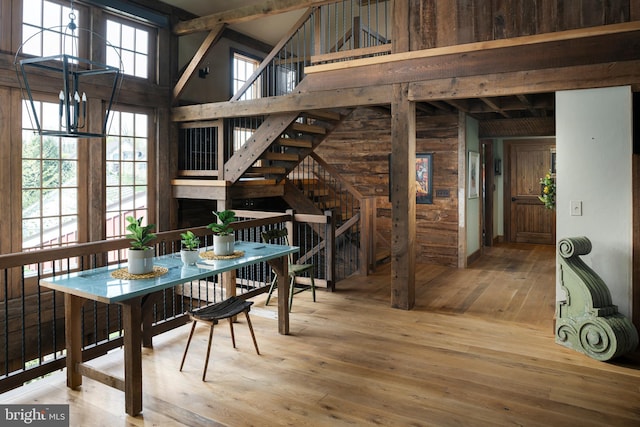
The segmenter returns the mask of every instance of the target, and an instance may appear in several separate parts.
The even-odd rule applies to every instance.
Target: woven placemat
[[[127,267],[116,270],[111,273],[111,277],[122,280],[127,280],[146,279],[158,277],[163,275],[168,272],[168,268],[158,266],[154,266],[153,271],[148,273],[142,274],[129,274]]]
[[[202,252],[200,255],[201,258],[209,260],[225,260],[239,258],[243,256],[244,256],[244,251],[234,251],[234,253],[229,255],[217,255],[212,251],[205,251],[207,252]]]

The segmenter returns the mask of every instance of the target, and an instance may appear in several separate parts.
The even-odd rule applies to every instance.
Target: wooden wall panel
[[[632,9],[634,0],[541,0],[537,1],[525,0],[463,0],[440,2],[411,0],[412,11],[410,28],[418,33],[413,36],[411,50],[416,50],[482,41],[502,39],[618,23],[629,22],[636,13]]]
[[[457,149],[457,115],[427,117],[418,113],[416,124],[416,152],[430,152],[434,154],[434,190],[448,190],[449,197],[434,197],[432,205],[416,205],[416,259],[420,262],[432,262],[449,266],[457,266],[458,216],[457,187],[458,178]],[[387,241],[391,241],[391,205],[389,201],[389,156],[391,149],[390,116],[388,110],[379,109],[359,108],[316,150],[318,154],[339,170],[340,174],[359,190],[363,195],[377,197],[377,230]]]

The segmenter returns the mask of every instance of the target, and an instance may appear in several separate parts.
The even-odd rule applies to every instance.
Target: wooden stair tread
[[[304,116],[321,120],[338,121],[342,119],[341,115],[336,112],[328,110],[314,110],[310,111],[307,111],[303,113]]]
[[[301,132],[313,134],[324,135],[328,132],[326,129],[320,126],[306,124],[295,122],[289,126],[289,129]]]
[[[254,186],[269,185],[273,185],[277,184],[276,180],[274,179],[255,178],[252,178],[248,179],[241,179],[235,183],[235,185],[244,186]]]
[[[252,167],[248,169],[247,174],[275,174],[282,175],[286,174],[287,170],[283,167],[271,166],[260,166],[256,167]]]
[[[265,152],[261,157],[261,159],[269,160],[286,161],[290,161],[295,162],[299,161],[299,157],[297,154],[285,153]]]
[[[311,141],[301,139],[291,138],[279,138],[277,141],[278,145],[283,146],[290,147],[305,148],[310,149],[314,147]]]

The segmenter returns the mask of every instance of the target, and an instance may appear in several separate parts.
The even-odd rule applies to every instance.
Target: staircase
[[[304,159],[313,152],[353,110],[321,110],[287,113],[276,113],[268,116],[255,132],[225,164],[223,176],[224,180],[231,183],[230,196],[234,198],[245,198],[262,197],[273,192],[267,188],[283,184],[285,179],[296,167]]]

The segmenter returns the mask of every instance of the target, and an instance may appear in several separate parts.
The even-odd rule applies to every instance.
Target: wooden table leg
[[[278,276],[277,278],[278,306],[278,327],[279,333],[285,335],[289,334],[289,288],[288,265],[288,255],[281,258],[268,261],[270,266],[275,270]]]
[[[162,293],[154,293],[142,297],[142,303],[141,307],[142,313],[142,346],[146,348],[153,348],[153,333],[152,329],[153,321],[153,305],[160,300]]]
[[[141,298],[139,297],[121,303],[122,309],[122,316],[124,332],[124,355],[125,407],[126,413],[132,416],[139,414],[142,410],[142,369],[141,346],[141,324],[142,320],[141,311]]]
[[[64,293],[65,309],[65,334],[66,356],[67,378],[67,387],[74,389],[82,385],[82,376],[78,371],[78,365],[82,363],[82,306],[86,300],[83,298]]]

